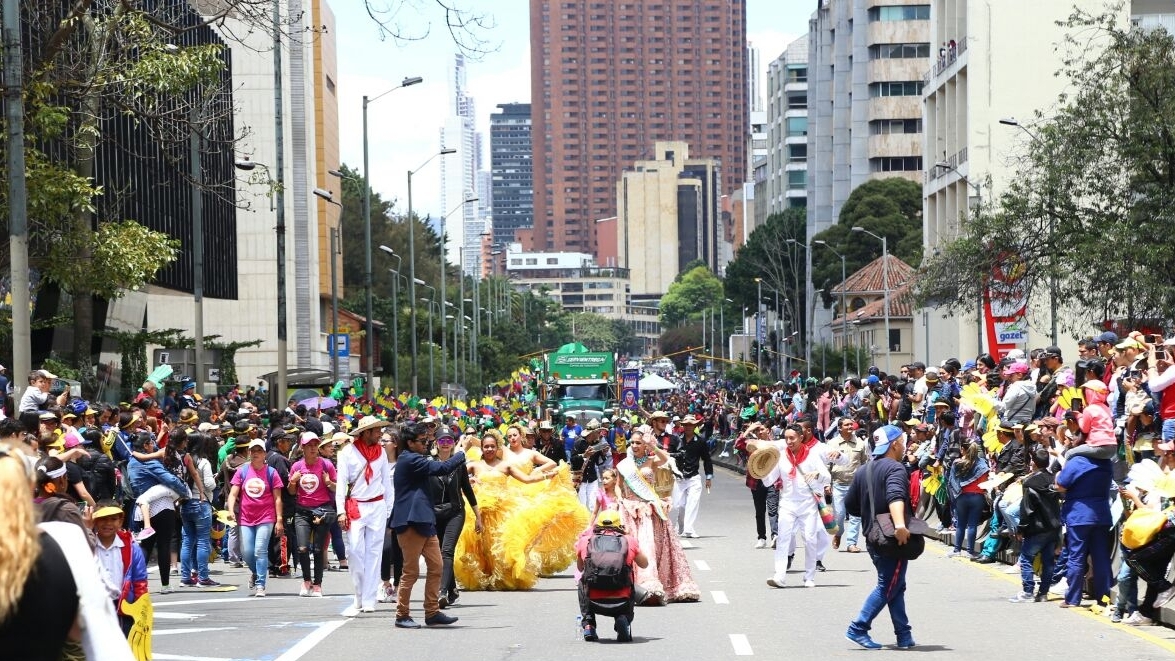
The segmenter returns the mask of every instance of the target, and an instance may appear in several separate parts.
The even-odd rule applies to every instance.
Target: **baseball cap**
[[[1124,340],[1115,344],[1115,348],[1120,350],[1133,349],[1142,349],[1144,346],[1133,337],[1129,337]]]
[[[1119,338],[1117,334],[1111,331],[1105,331],[1095,338],[1095,343],[1101,343],[1118,344]]]
[[[1047,356],[1058,357],[1058,358],[1062,356],[1062,351],[1059,346],[1054,345],[1047,347],[1044,351],[1044,355]]]
[[[1021,362],[1014,362],[1006,367],[1004,371],[1007,374],[1027,374],[1029,371],[1028,364]]]
[[[58,377],[45,369],[35,370],[34,374],[39,377],[48,379],[53,380],[57,379]]]
[[[904,437],[904,432],[899,428],[893,425],[885,425],[873,433],[874,448],[872,454],[875,457],[884,455],[889,450],[892,443]]]
[[[320,441],[318,435],[311,431],[306,431],[301,434],[300,439],[300,445],[307,445],[312,443],[316,443]]]
[[[259,448],[266,451],[266,446],[265,442],[259,439],[253,440],[246,446],[248,450],[252,450],[254,448]]]
[[[615,510],[604,510],[598,515],[596,521],[596,527],[611,528],[616,528],[621,527],[622,524],[619,512]]]
[[[868,385],[875,385],[880,383],[880,379],[877,375],[871,374],[866,381]]]

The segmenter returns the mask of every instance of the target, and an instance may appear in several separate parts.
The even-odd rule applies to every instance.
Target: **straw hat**
[[[386,420],[382,420],[374,416],[366,416],[361,419],[359,425],[350,431],[350,436],[357,437],[369,429],[376,429],[386,427],[392,424]]]
[[[757,450],[750,455],[747,462],[747,473],[754,479],[760,480],[767,476],[778,464],[780,457],[780,451],[776,446],[772,445]]]

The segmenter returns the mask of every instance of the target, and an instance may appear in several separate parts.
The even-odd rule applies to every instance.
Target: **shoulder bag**
[[[906,544],[900,545],[895,535],[896,530],[889,511],[876,515],[873,479],[873,469],[876,461],[871,461],[866,468],[866,487],[868,491],[867,501],[873,521],[866,535],[867,543],[877,549],[878,553],[885,557],[909,560],[917,559],[925,549],[923,534],[929,532],[929,528],[925,522],[911,514],[907,519],[906,527],[910,534]]]

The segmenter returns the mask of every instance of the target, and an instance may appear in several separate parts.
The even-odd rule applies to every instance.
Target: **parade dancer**
[[[386,525],[392,505],[392,488],[389,465],[383,448],[380,443],[381,429],[391,424],[372,416],[361,418],[360,423],[350,434],[356,441],[338,453],[336,503],[340,526],[348,533],[350,573],[355,589],[355,601],[342,613],[346,617],[354,617],[361,612],[374,612],[380,580],[380,562]]]

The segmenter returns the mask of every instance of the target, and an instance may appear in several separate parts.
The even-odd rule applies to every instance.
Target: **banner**
[[[621,404],[622,408],[630,410],[635,410],[639,408],[640,387],[639,388],[640,369],[623,369],[621,373],[622,374],[621,397]]]
[[[984,313],[988,348],[988,352],[999,361],[1010,351],[1028,342],[1027,323],[1025,317],[1028,302],[1026,291],[1022,282],[1024,269],[1018,258],[1008,254],[1001,265],[993,270],[985,289],[984,302]]]

